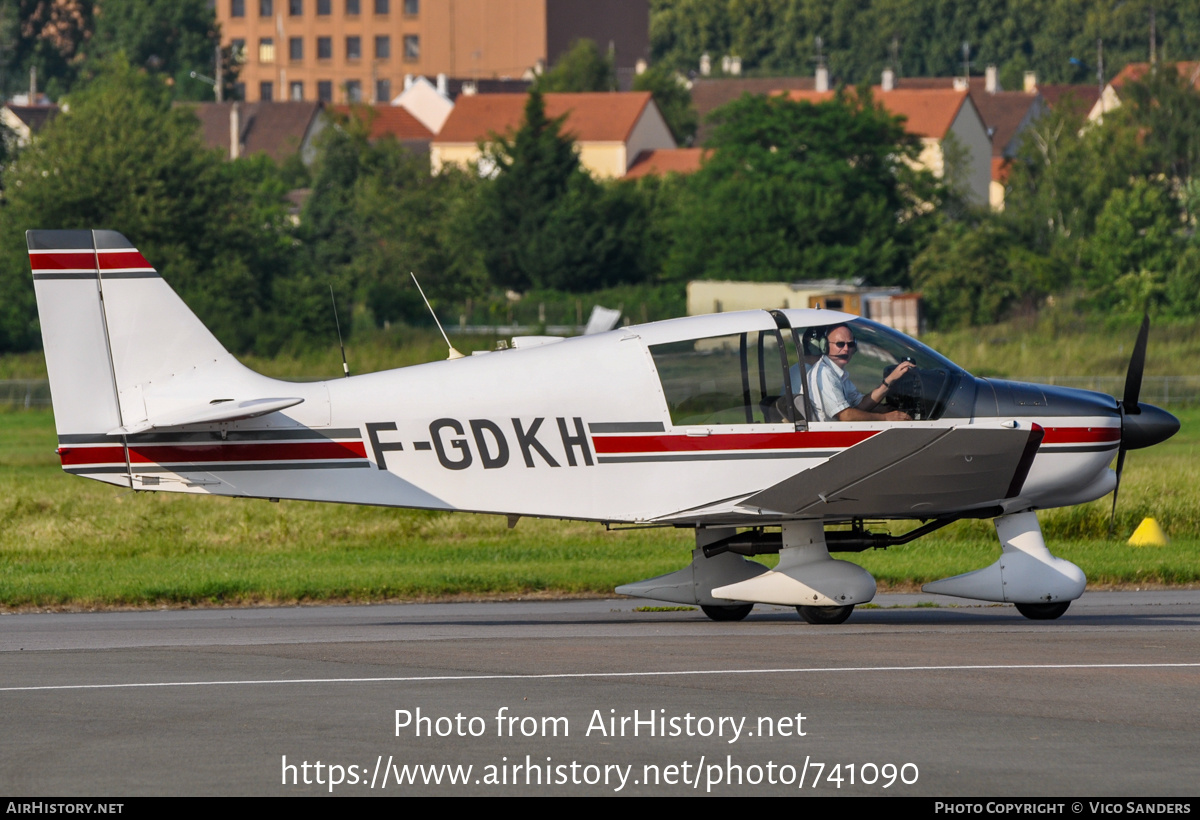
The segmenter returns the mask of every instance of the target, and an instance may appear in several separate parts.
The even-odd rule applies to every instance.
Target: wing
[[[968,426],[948,428],[892,427],[838,454],[818,466],[792,476],[743,500],[738,506],[771,514],[827,516],[904,517],[926,517],[986,506],[1019,494],[1043,436],[1040,429]]]

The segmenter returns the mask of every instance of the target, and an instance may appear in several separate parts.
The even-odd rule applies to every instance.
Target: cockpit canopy
[[[902,361],[911,360],[917,367],[891,388],[883,409],[902,409],[914,419],[937,419],[945,412],[947,399],[966,372],[925,345],[886,326],[859,317],[850,321],[792,326],[788,312],[810,317],[821,314],[813,311],[771,311],[775,326],[649,345],[674,425],[794,424],[801,426],[817,419],[806,396],[809,372],[825,353],[825,335],[838,324],[846,324],[852,331],[858,348],[846,370],[850,378],[864,394],[876,386]]]

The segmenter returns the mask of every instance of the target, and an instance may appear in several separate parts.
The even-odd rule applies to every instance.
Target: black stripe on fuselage
[[[363,458],[354,461],[334,462],[284,462],[262,463],[184,463],[163,465],[139,464],[132,470],[133,474],[152,473],[170,473],[179,474],[201,472],[214,474],[233,471],[264,471],[363,468],[373,466]],[[124,466],[98,467],[85,465],[81,466],[64,467],[64,471],[74,474],[103,474],[114,473],[126,474],[132,471]]]
[[[125,436],[130,444],[171,443],[212,443],[254,441],[280,441],[348,439],[362,441],[361,432],[356,427],[324,430],[258,430],[228,431],[224,437],[220,431],[181,433],[142,433]],[[100,444],[119,445],[122,439],[121,435],[87,434],[68,434],[57,437],[60,444]]]
[[[598,463],[688,462],[696,461],[746,460],[769,459],[810,459],[830,457],[841,451],[819,451],[807,450],[802,452],[770,452],[712,453],[645,454],[614,456],[597,456]]]
[[[588,429],[593,434],[619,434],[642,433],[660,433],[665,432],[665,425],[661,422],[613,422],[609,423],[588,423]]]

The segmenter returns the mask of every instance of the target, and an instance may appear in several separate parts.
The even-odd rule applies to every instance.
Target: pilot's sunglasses
[[[839,349],[857,350],[857,342],[852,340],[853,341],[837,341],[831,342],[831,345]]]

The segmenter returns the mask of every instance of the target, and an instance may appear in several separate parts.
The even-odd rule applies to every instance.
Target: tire
[[[834,625],[843,623],[849,618],[854,609],[854,604],[844,606],[797,606],[796,608],[803,620],[810,624],[819,625]]]
[[[725,622],[741,621],[749,615],[753,608],[753,603],[741,605],[701,605],[701,609],[707,617],[714,621]]]
[[[1019,603],[1015,604],[1016,609],[1025,617],[1032,620],[1053,620],[1062,616],[1068,609],[1070,601],[1063,602],[1039,604],[1025,603]]]

